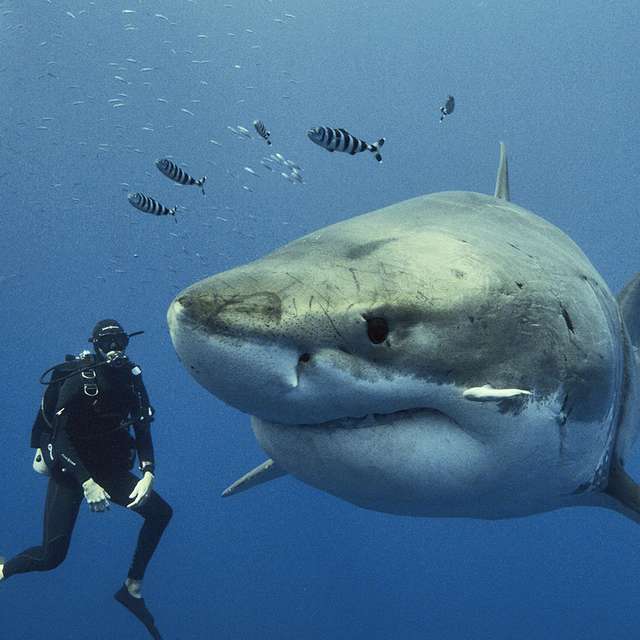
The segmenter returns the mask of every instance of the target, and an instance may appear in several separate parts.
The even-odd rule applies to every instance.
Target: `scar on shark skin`
[[[503,388],[501,389],[495,388],[490,385],[485,385],[466,389],[463,393],[463,397],[468,400],[479,402],[497,402],[506,399],[512,399],[518,397],[532,395],[531,391],[514,388]]]

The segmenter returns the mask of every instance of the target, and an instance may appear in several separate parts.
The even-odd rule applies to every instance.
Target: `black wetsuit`
[[[24,551],[4,564],[4,578],[21,573],[50,570],[60,565],[66,556],[83,495],[82,483],[91,477],[106,490],[114,503],[125,506],[131,502],[129,496],[140,479],[130,472],[137,452],[140,461],[155,463],[150,429],[151,415],[149,402],[139,369],[133,362],[127,361],[122,367],[98,366],[86,372],[73,375],[62,383],[51,422],[52,432],[39,412],[32,433],[32,447],[40,447],[51,472],[45,505],[43,544]],[[144,518],[128,577],[140,581],[172,514],[172,510],[168,503],[154,491],[142,506],[134,510]],[[120,426],[129,419],[133,420],[134,438],[130,428]]]

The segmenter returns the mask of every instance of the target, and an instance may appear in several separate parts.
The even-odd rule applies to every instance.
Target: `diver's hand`
[[[96,512],[103,512],[109,508],[109,500],[111,497],[104,489],[91,478],[82,484],[84,494],[91,511]]]
[[[142,506],[150,496],[152,491],[154,480],[155,479],[153,474],[149,472],[145,472],[143,478],[137,483],[129,497],[134,500],[129,504],[128,503],[127,508],[136,508]]]

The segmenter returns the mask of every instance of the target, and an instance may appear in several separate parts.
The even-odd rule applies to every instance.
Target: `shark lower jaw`
[[[373,414],[360,418],[347,418],[316,424],[279,424],[252,417],[252,426],[258,442],[268,455],[284,470],[306,483],[357,505],[377,511],[410,515],[469,515],[470,497],[491,491],[491,480],[485,472],[491,465],[489,452],[483,444],[440,411],[428,409],[412,409],[388,414]]]

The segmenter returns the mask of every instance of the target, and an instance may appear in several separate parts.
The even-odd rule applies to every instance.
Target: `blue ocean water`
[[[492,193],[500,139],[509,151],[512,200],[556,224],[579,243],[615,292],[638,270],[639,76],[637,58],[640,6],[636,0],[563,2],[302,0],[1,0],[0,183],[3,194],[0,277],[2,316],[2,454],[0,504],[0,554],[11,555],[40,539],[46,482],[32,473],[28,434],[40,400],[39,374],[67,353],[81,351],[96,319],[115,316],[130,330],[145,329],[129,350],[142,367],[157,415],[154,430],[158,467],[157,489],[172,503],[176,514],[148,571],[144,592],[166,639],[506,639],[634,637],[639,624],[640,563],[638,526],[610,512],[574,509],[501,522],[401,518],[365,511],[287,478],[230,499],[220,499],[221,489],[264,459],[245,417],[200,389],[176,360],[164,318],[174,293],[198,279],[255,258],[315,228],[423,193],[454,189]],[[13,640],[145,638],[145,632],[111,597],[126,574],[139,525],[135,515],[116,508],[104,516],[82,510],[68,560],[53,573],[19,576],[0,585],[0,637]],[[320,125],[341,126],[370,141],[386,136],[381,166],[368,155],[328,154],[305,138],[307,128]],[[207,195],[172,183],[157,172],[152,161],[168,154],[197,177],[207,174]],[[140,213],[127,203],[127,191],[144,191],[169,206],[179,205],[177,222]],[[301,165],[305,184],[294,184],[259,164],[264,155],[277,152]],[[440,125],[438,108],[449,93],[456,96],[456,111]],[[271,148],[250,128],[257,117],[273,131]],[[252,139],[239,138],[227,126],[251,129]]]

